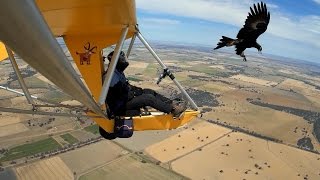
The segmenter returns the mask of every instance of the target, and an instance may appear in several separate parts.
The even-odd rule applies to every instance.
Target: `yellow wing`
[[[4,44],[0,41],[0,62],[7,58],[8,56],[6,49]]]

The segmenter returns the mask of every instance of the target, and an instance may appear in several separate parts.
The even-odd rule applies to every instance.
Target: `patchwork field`
[[[72,172],[76,172],[76,174],[80,174],[83,173],[88,170],[95,167],[100,166],[121,156],[122,155],[126,154],[127,152],[117,145],[109,141],[105,140],[97,143],[91,144],[93,145],[83,147],[60,155],[59,156],[65,163],[70,169]]]
[[[118,160],[113,161],[102,167],[80,177],[80,180],[90,180],[111,179],[116,180],[129,179],[127,180],[146,179],[160,180],[169,179],[178,180],[185,179],[184,177],[173,172],[151,163],[149,163],[138,157],[134,155],[128,155],[121,158],[116,159]]]
[[[246,82],[247,82],[260,85],[267,86],[273,86],[278,84],[279,83],[265,80],[252,77],[250,77],[243,75],[237,75],[230,77],[231,78],[239,80]]]
[[[251,92],[235,91],[231,91],[226,93],[221,98],[225,105],[220,107],[216,108],[214,112],[205,113],[204,118],[207,119],[211,119],[220,121],[220,122],[251,131],[281,140],[292,145],[296,145],[298,140],[303,136],[310,137],[314,145],[315,149],[320,150],[320,144],[316,140],[312,134],[312,128],[314,127],[301,117],[284,112],[279,111],[254,105],[246,101],[246,97],[255,97],[249,93]],[[300,132],[305,129],[306,133]],[[296,127],[298,129],[295,131]]]
[[[267,141],[240,133],[232,133],[228,136],[226,136],[202,148],[201,151],[195,151],[171,163],[172,169],[192,179],[259,179],[302,179],[305,177],[308,179],[320,179],[320,171],[318,167],[320,167],[320,156],[315,154],[296,149],[288,146]],[[191,162],[193,166],[189,166]]]
[[[17,179],[20,180],[45,180],[43,179],[50,180],[73,180],[74,178],[73,174],[63,161],[58,157],[53,157],[53,158],[42,160],[34,163],[19,167],[16,168]]]
[[[2,137],[10,135],[16,134],[29,130],[25,125],[20,123],[15,123],[17,124],[12,124],[4,126],[1,126],[0,129],[0,137]]]
[[[171,161],[181,156],[205,145],[215,140],[221,136],[225,135],[231,132],[231,130],[219,127],[206,122],[201,122],[187,129],[160,142],[150,146],[145,149],[146,153],[151,156],[162,162],[166,162]]]

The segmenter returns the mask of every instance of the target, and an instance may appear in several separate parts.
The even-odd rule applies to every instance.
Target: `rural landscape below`
[[[247,62],[243,62],[241,58],[230,51],[212,51],[213,48],[153,42],[151,44],[159,56],[174,74],[176,78],[200,107],[201,115],[185,126],[173,130],[157,131],[136,131],[131,139],[123,139],[107,140],[100,136],[97,125],[89,118],[31,115],[0,112],[0,179],[11,180],[75,179],[86,180],[115,179],[197,179],[201,180],[218,179],[293,179],[320,179],[320,64],[255,53],[247,55]],[[170,98],[183,98],[173,82],[167,78],[156,84],[159,75],[162,71],[161,67],[142,44],[136,42],[129,58],[129,66],[125,72],[131,84],[144,88],[150,88]],[[18,64],[29,90],[38,104],[49,104],[53,106],[40,107],[41,111],[61,113],[81,113],[84,109],[81,104],[65,93],[26,63],[17,57]],[[14,108],[28,110],[32,109],[25,97],[12,91],[22,91],[9,59],[0,63],[0,107]],[[59,42],[73,66],[76,67],[64,43]],[[112,48],[105,48],[104,55],[111,53]],[[123,47],[126,51],[127,44]]]

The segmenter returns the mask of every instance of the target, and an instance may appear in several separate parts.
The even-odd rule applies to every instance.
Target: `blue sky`
[[[243,25],[248,13],[250,6],[259,1],[251,0],[150,0],[136,0],[137,13],[139,26],[146,39],[177,42],[198,45],[196,44],[215,47],[219,39],[223,35],[235,38],[239,30]],[[316,62],[320,63],[320,0],[265,0],[268,8],[271,14],[271,19],[267,31],[258,38],[258,42],[263,48],[263,53],[278,55],[298,59]],[[251,51],[256,52],[253,48]]]

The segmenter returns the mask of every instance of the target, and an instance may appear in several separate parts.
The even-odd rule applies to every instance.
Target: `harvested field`
[[[297,141],[304,136],[308,136],[315,142],[316,142],[312,134],[312,125],[305,120],[301,117],[284,112],[258,106],[251,104],[245,100],[248,97],[254,97],[254,95],[249,95],[252,94],[248,92],[236,91],[231,91],[224,94],[225,95],[219,99],[226,105],[216,108],[214,112],[209,112],[203,115],[205,119],[218,120],[219,122],[232,125],[234,127],[238,127],[264,135],[278,139],[296,146]],[[315,149],[320,150],[320,144],[314,142]],[[304,127],[308,132],[303,134],[301,131]],[[295,134],[295,129],[297,126],[297,131]]]
[[[144,131],[134,132],[133,136],[132,137],[128,139],[122,138],[118,138],[113,141],[115,141],[120,144],[131,150],[136,151],[141,151],[147,147],[151,145],[159,142],[171,136],[176,134],[193,125],[199,123],[199,120],[195,119],[187,125],[183,127],[181,127],[177,129],[170,130],[150,131]]]
[[[221,94],[228,91],[234,90],[236,88],[233,88],[233,87],[220,82],[208,82],[208,83],[203,85],[199,87],[198,88],[202,90]]]
[[[109,141],[105,140],[106,141],[101,141],[97,143],[92,144],[88,146],[85,146],[75,150],[59,155],[71,170],[72,172],[76,172],[78,174],[83,173],[93,168],[104,164],[110,161],[115,159],[121,155],[127,153],[122,148],[115,144]]]
[[[147,154],[158,160],[162,162],[166,162],[171,161],[192,151],[205,145],[230,132],[231,130],[205,122],[201,122],[181,132],[162,141],[146,148],[145,151]]]
[[[192,179],[209,179],[213,177],[216,179],[278,179],[301,179],[306,176],[310,179],[318,179],[320,175],[319,174],[320,161],[316,159],[320,157],[320,156],[315,154],[284,145],[271,142],[240,133],[232,133],[228,136],[226,136],[204,147],[199,151],[193,152],[171,163],[172,169]],[[190,166],[191,161],[193,165]]]
[[[143,62],[139,61],[136,61],[130,60],[130,66],[128,67],[133,68],[139,68],[137,69],[141,68],[143,69],[147,68],[148,64],[148,63]]]
[[[19,167],[16,168],[16,175],[17,173],[18,180],[59,180],[57,179],[66,180],[72,180],[74,179],[73,174],[63,161],[58,157],[53,157],[53,158],[42,160],[34,163]]]
[[[223,70],[226,68],[222,65],[212,65],[209,67],[214,68],[220,69]]]
[[[265,80],[252,77],[250,77],[243,75],[237,75],[230,77],[230,78],[243,81],[264,86],[273,86],[278,84],[279,83]]]
[[[5,126],[12,124],[20,123],[20,118],[17,116],[4,115],[0,115],[0,127]]]
[[[287,79],[281,83],[276,87],[285,89],[289,90],[292,89],[295,91],[297,91],[305,96],[309,100],[313,103],[317,105],[317,107],[320,107],[320,95],[319,97],[320,90],[318,90],[313,86],[307,84],[301,81],[296,80],[292,79]]]
[[[171,180],[178,179],[180,180],[185,178],[173,172],[151,163],[146,162],[140,158],[134,155],[129,155],[131,156],[126,156],[119,158],[103,167],[95,170],[84,175],[80,177],[80,180],[98,180],[102,179],[123,180],[121,179],[134,180],[138,179],[140,180],[147,179],[160,180],[169,179]]]
[[[81,106],[82,105],[79,101],[73,100],[67,100],[69,101],[64,101],[60,103],[60,104],[72,106]]]
[[[16,134],[27,131],[30,129],[28,128],[23,124],[21,123],[15,123],[17,124],[12,124],[4,126],[1,126],[0,129],[0,137],[8,136],[11,135]]]

